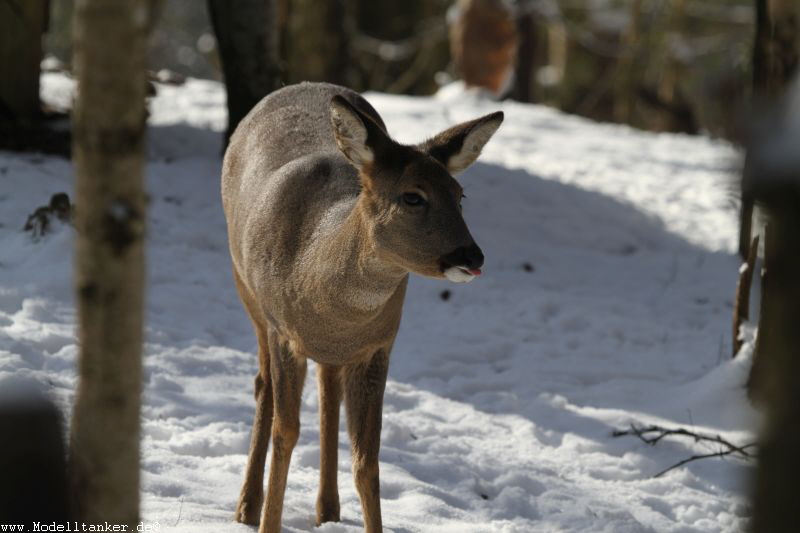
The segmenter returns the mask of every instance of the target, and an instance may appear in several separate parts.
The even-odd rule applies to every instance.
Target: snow
[[[417,141],[461,120],[503,108],[507,119],[478,162],[459,177],[465,188],[464,212],[471,230],[487,257],[483,275],[470,285],[412,277],[385,396],[381,459],[381,497],[386,532],[725,532],[742,530],[749,515],[747,479],[752,466],[731,458],[696,461],[656,479],[651,476],[689,455],[713,450],[685,440],[665,439],[653,448],[632,437],[611,438],[611,431],[637,423],[652,423],[720,434],[735,443],[751,442],[757,421],[743,391],[752,352],[752,329],[743,328],[747,342],[738,358],[730,359],[731,304],[740,262],[735,255],[737,211],[731,191],[741,155],[728,144],[700,137],[645,133],[621,126],[598,124],[539,106],[490,101],[453,84],[430,99],[367,94],[397,140]],[[190,80],[183,86],[160,85],[150,105],[147,184],[150,193],[144,399],[142,418],[142,518],[172,532],[254,532],[254,528],[231,521],[244,469],[253,409],[252,384],[256,370],[255,337],[236,295],[230,272],[224,221],[219,198],[220,135],[225,123],[224,90],[212,81]],[[71,284],[72,229],[63,225],[36,241],[20,230],[27,216],[54,193],[73,189],[70,162],[55,157],[0,152],[0,389],[13,380],[40,383],[68,416],[75,385],[75,317]],[[285,499],[284,531],[313,530],[319,460],[316,386],[312,367],[303,397],[301,437],[294,453]],[[346,433],[341,429],[339,462],[342,521],[316,530],[329,533],[362,531],[361,511],[352,482]],[[73,83],[61,74],[47,73],[41,81],[44,99],[68,106]]]

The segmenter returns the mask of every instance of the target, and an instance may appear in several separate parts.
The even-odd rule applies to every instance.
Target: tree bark
[[[617,61],[617,71],[614,90],[614,106],[613,113],[615,122],[631,124],[633,120],[636,97],[636,75],[635,71],[640,43],[642,8],[642,0],[632,0],[629,9],[629,21],[620,43],[622,48]]]
[[[529,2],[518,3],[518,12],[516,16],[516,26],[518,37],[514,75],[514,87],[511,95],[515,100],[526,103],[534,101],[533,96],[532,81],[534,73],[535,57],[537,38],[533,12],[529,8]]]
[[[289,5],[286,52],[286,62],[287,80],[292,83],[303,81],[325,81],[338,84],[348,85],[348,71],[350,67],[350,47],[346,25],[351,14],[347,13],[347,5],[345,0],[290,0]]]
[[[277,24],[275,0],[208,0],[209,12],[216,37],[222,65],[227,95],[228,124],[225,136],[225,147],[238,124],[261,99],[279,86],[280,78],[278,65],[279,39]]]
[[[800,59],[798,48],[798,35],[800,31],[800,17],[796,0],[756,0],[756,32],[753,53],[753,86],[756,99],[773,100],[779,97],[797,70]]]
[[[70,478],[77,518],[88,523],[108,522],[136,527],[139,514],[139,430],[143,309],[145,198],[143,184],[145,109],[145,51],[148,4],[145,0],[78,0],[74,12],[74,65],[77,75],[77,96],[73,113],[73,158],[76,176],[76,234],[75,275],[79,345],[79,377],[70,435]]]
[[[756,0],[756,24],[753,54],[753,97],[755,112],[759,113],[775,103],[780,97],[800,65],[800,51],[797,46],[800,35],[800,10],[795,0]],[[747,256],[752,230],[752,220],[755,204],[749,193],[749,184],[743,184],[740,217],[739,252],[743,259]]]
[[[763,286],[762,316],[759,324],[757,352],[750,385],[755,385],[758,399],[763,402],[766,411],[765,421],[760,436],[759,464],[755,478],[754,513],[752,528],[753,532],[786,533],[795,532],[800,521],[800,511],[796,499],[796,487],[800,472],[800,394],[797,379],[800,374],[800,331],[797,321],[800,316],[800,169],[798,169],[793,183],[767,191],[769,196],[758,196],[767,206],[770,222],[765,244],[765,260],[766,276]]]

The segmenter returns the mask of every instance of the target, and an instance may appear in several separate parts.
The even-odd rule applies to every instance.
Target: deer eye
[[[418,206],[423,205],[426,201],[423,196],[417,193],[408,192],[402,195],[402,200],[406,205],[413,206]]]

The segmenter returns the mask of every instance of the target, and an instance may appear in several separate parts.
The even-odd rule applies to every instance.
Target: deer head
[[[484,257],[471,235],[462,216],[461,205],[463,189],[453,175],[464,170],[476,160],[482,148],[499,127],[503,119],[503,112],[497,112],[447,129],[426,142],[413,146],[403,145],[392,140],[383,128],[339,95],[331,100],[330,110],[335,140],[340,150],[359,172],[361,191],[358,205],[367,226],[368,235],[377,255],[395,265],[427,277],[448,279],[455,282],[467,282],[480,275]]]

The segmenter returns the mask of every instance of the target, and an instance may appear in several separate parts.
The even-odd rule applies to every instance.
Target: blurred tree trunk
[[[76,228],[75,279],[78,313],[79,377],[70,436],[70,478],[78,519],[90,523],[108,522],[136,527],[139,515],[139,433],[144,262],[145,197],[143,187],[143,159],[145,116],[145,50],[148,3],[144,0],[77,0],[74,15],[74,62],[78,91],[73,113],[73,156],[76,178]]]
[[[261,99],[280,85],[280,77],[278,65],[279,45],[280,41],[277,20],[277,8],[275,0],[208,0],[209,12],[216,37],[223,68],[227,96],[228,124],[225,136],[225,147],[238,124]]]
[[[756,0],[756,31],[753,55],[753,82],[754,94],[757,99],[773,100],[779,97],[797,70],[799,58],[798,51],[798,34],[800,27],[797,0]]]
[[[402,2],[377,2],[373,0],[346,0],[347,14],[343,30],[348,33],[350,66],[347,71],[347,84],[356,91],[374,90],[407,94],[429,94],[437,90],[436,74],[444,70],[449,60],[445,15],[453,0],[406,0]]]
[[[678,43],[686,33],[685,23],[686,19],[685,13],[686,5],[686,0],[674,0],[667,8],[669,12],[666,28],[662,40],[663,65],[661,75],[656,92],[657,112],[654,118],[653,130],[658,131],[680,132],[692,134],[697,134],[699,129],[692,106],[684,97],[679,83],[684,74],[684,66],[681,60],[677,55]]]
[[[672,104],[675,99],[675,95],[679,78],[680,63],[676,56],[674,43],[684,32],[684,22],[685,0],[674,0],[668,7],[669,11],[667,27],[663,40],[662,50],[664,55],[664,67],[658,87],[658,95],[663,101]]]
[[[766,417],[760,436],[759,463],[755,481],[753,532],[794,533],[800,523],[800,508],[797,504],[796,492],[800,471],[800,390],[797,383],[800,372],[800,329],[797,324],[800,313],[800,168],[796,168],[791,180],[783,181],[784,185],[775,186],[775,181],[782,180],[789,176],[767,176],[769,189],[757,185],[755,193],[759,201],[764,201],[770,221],[765,244],[766,257],[765,261],[766,277],[763,284],[762,311],[758,333],[758,354],[749,385],[756,385],[756,396],[766,407]],[[765,177],[762,172],[757,179]]]
[[[530,1],[526,0],[517,3],[516,24],[518,39],[514,72],[514,83],[511,95],[515,100],[522,102],[534,102],[532,84],[535,66],[535,55],[538,42],[534,17]]]
[[[42,37],[47,25],[49,0],[34,0],[14,1],[2,0],[0,4],[0,121],[31,122],[41,115],[39,96],[39,78],[42,55]]]
[[[757,112],[775,102],[781,95],[797,70],[800,62],[800,53],[798,49],[798,39],[800,35],[800,15],[797,0],[756,0],[756,23],[753,53],[753,101]],[[739,252],[743,258],[747,257],[752,230],[752,222],[754,203],[752,197],[743,193],[741,202]]]
[[[774,124],[768,124],[757,151],[748,150],[742,187],[742,207],[740,231],[740,253],[747,253],[755,201],[764,205],[768,222],[765,234],[764,272],[762,281],[761,310],[753,364],[747,385],[750,398],[765,406],[765,419],[760,436],[759,466],[755,478],[753,532],[787,533],[796,531],[800,518],[800,510],[794,496],[800,469],[800,391],[796,380],[800,373],[800,329],[797,322],[800,315],[800,168],[794,163],[791,149],[800,139],[787,140]],[[773,109],[798,68],[798,6],[794,0],[756,0],[757,24],[753,55],[753,87],[755,112]],[[784,150],[774,150],[782,144]],[[777,118],[786,113],[775,113]]]
[[[286,64],[287,80],[292,83],[303,81],[322,81],[347,85],[351,60],[348,28],[350,15],[348,12],[346,0],[288,0],[288,13],[286,33]]]
[[[42,40],[49,21],[49,0],[0,0],[0,149],[52,153],[67,157],[70,149],[68,132],[50,126],[48,122],[55,114],[51,112],[44,112],[39,98],[40,68],[43,53]]]
[[[450,30],[451,53],[456,69],[467,87],[483,87],[498,97],[507,90],[513,75],[518,40],[516,23],[510,10],[502,0],[459,0],[458,5],[459,13]]]
[[[640,40],[640,29],[642,10],[641,0],[631,0],[628,24],[621,38],[621,49],[618,60],[614,92],[614,106],[613,113],[615,122],[630,124],[633,120],[636,95],[636,73],[637,59]]]

